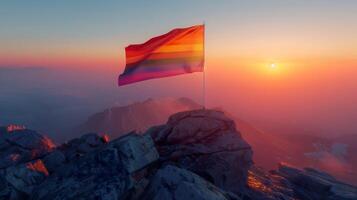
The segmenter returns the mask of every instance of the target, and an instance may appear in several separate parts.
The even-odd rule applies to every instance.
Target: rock
[[[51,174],[53,172],[60,167],[65,163],[66,159],[64,155],[61,151],[57,150],[55,150],[43,158],[43,161],[46,167]]]
[[[7,188],[1,191],[0,192],[0,199],[3,200],[22,200],[27,198],[26,195],[25,195],[21,193],[15,189],[10,187],[7,187]]]
[[[247,184],[247,188],[241,191],[239,195],[244,199],[265,200],[276,200],[280,199],[289,200],[299,200],[295,195],[290,183],[279,176],[276,176],[266,172],[261,168],[254,166],[249,169]]]
[[[79,138],[73,139],[66,143],[65,143],[58,148],[65,156],[66,160],[69,161],[76,159],[77,159],[85,154],[95,150],[100,147],[108,143],[106,136],[100,136],[95,133],[89,133],[84,135]]]
[[[55,148],[52,142],[34,131],[18,127],[0,127],[0,156],[0,178],[0,200],[41,200],[54,199],[58,200],[87,199],[117,200],[122,199],[146,199],[150,200],[161,199],[203,199],[207,200],[232,199],[263,200],[353,200],[357,199],[357,191],[356,187],[340,182],[328,174],[311,168],[299,169],[282,163],[277,170],[267,172],[253,165],[252,158],[252,149],[244,140],[236,129],[234,122],[221,112],[210,110],[195,110],[176,114],[171,116],[166,124],[150,128],[143,136],[131,133],[109,142],[108,138],[99,136],[95,134],[87,134]]]
[[[7,126],[6,131],[2,131],[0,135],[0,170],[16,164],[21,163],[27,162],[41,157],[47,154],[54,149],[55,145],[50,139],[46,137],[41,135],[35,131],[27,129],[17,127],[8,128]]]
[[[154,145],[152,138],[148,135],[142,136],[132,133],[112,141],[109,145],[117,149],[118,149],[119,156],[121,164],[128,173],[131,173],[136,171],[157,160],[158,160],[159,156]]]
[[[74,160],[64,165],[47,179],[47,180],[37,187],[33,194],[32,199],[37,199],[41,200],[50,199],[59,199],[63,200],[72,199],[117,199],[133,186],[133,182],[130,176],[127,175],[123,170],[120,164],[117,149],[109,147],[97,150],[89,153],[76,160]]]
[[[99,136],[93,133],[88,134],[84,135],[80,138],[85,141],[85,143],[89,145],[90,146],[98,146],[104,143],[102,140],[102,137],[97,137]]]
[[[334,178],[328,174],[312,169],[307,168],[302,170],[283,163],[281,163],[278,170],[272,171],[270,173],[266,173],[262,170],[255,167],[252,168],[249,174],[248,183],[249,190],[243,191],[240,195],[248,199],[267,200],[285,199],[288,200],[353,200],[357,199],[357,188],[353,186],[339,182]]]
[[[24,130],[27,128],[25,126],[21,125],[13,124],[11,124],[6,126],[0,127],[0,135],[3,134],[12,133],[10,132]]]
[[[158,154],[155,149],[154,144],[150,136],[141,136],[134,134],[130,134],[111,142],[106,145],[91,151],[78,158],[64,164],[57,170],[43,183],[34,191],[33,199],[59,199],[63,200],[70,199],[111,199],[116,200],[122,198],[128,193],[130,189],[134,187],[135,181],[132,177],[132,173],[145,167],[158,159]]]
[[[277,172],[275,173],[283,177],[287,180],[292,184],[292,188],[296,194],[296,196],[302,199],[315,199],[338,200],[353,200],[357,199],[357,188],[355,187],[338,181],[330,175],[326,173],[310,168],[306,168],[302,170],[297,169],[283,163],[281,163]]]
[[[240,134],[236,129],[233,121],[225,116],[223,112],[211,110],[202,110],[197,110],[178,113],[170,117],[166,125],[150,129],[147,134],[150,134],[153,138],[161,158],[165,162],[173,162],[180,167],[187,169],[203,177],[222,189],[236,193],[238,193],[241,187],[245,186],[248,170],[252,164],[252,148],[243,139]]]
[[[8,182],[6,180],[4,176],[4,174],[0,174],[0,199],[3,200],[17,200],[26,198],[26,196],[22,193],[17,190]]]
[[[46,168],[41,160],[35,160],[37,161],[32,161],[25,164],[21,164],[17,166],[13,166],[6,169],[5,176],[6,181],[19,191],[20,191],[28,195],[30,195],[35,186],[38,185],[45,180],[48,175],[48,172]]]
[[[159,200],[163,199],[168,200],[172,199],[173,200],[223,200],[234,199],[238,200],[239,198],[232,194],[227,193],[203,179],[197,175],[189,171],[174,166],[168,165],[158,170],[156,174],[152,178],[147,189],[146,190],[139,199],[154,200]]]

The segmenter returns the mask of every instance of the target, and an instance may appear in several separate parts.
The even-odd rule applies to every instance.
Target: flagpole
[[[203,109],[205,109],[206,105],[205,106],[206,102],[206,98],[205,100],[206,97],[205,90],[206,90],[205,77],[206,79],[205,74],[205,70],[206,72],[205,67],[205,27],[206,29],[205,24],[205,22],[203,22],[204,29],[203,30],[203,54],[204,52],[203,59],[204,57],[203,62]]]
[[[205,70],[203,70],[203,108],[204,110],[206,106],[205,105]]]

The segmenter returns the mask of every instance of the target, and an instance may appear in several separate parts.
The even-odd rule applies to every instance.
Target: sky
[[[55,1],[39,0],[33,1],[5,0],[0,2],[0,68],[13,68],[40,67],[55,70],[67,70],[66,72],[48,79],[46,83],[56,82],[51,91],[87,97],[81,85],[87,85],[85,91],[95,92],[104,88],[109,94],[101,94],[99,98],[106,98],[113,102],[126,102],[160,96],[187,96],[202,102],[202,74],[198,73],[194,74],[144,82],[120,88],[116,86],[116,78],[122,71],[125,65],[124,49],[127,45],[145,42],[149,38],[165,33],[174,28],[206,23],[205,51],[206,95],[207,105],[224,107],[237,115],[265,126],[271,121],[294,124],[330,132],[355,133],[357,116],[356,96],[357,86],[354,80],[357,74],[357,1],[353,0],[253,0],[249,1],[229,0],[136,1],[100,0],[69,0]],[[68,86],[68,82],[78,85],[78,81],[68,81],[67,72],[72,79],[83,79],[80,87],[75,85]],[[18,88],[9,81],[0,88]],[[275,68],[270,67],[272,63],[276,64]],[[65,91],[57,88],[66,87]],[[31,81],[22,83],[28,85]]]
[[[353,0],[334,1],[330,0],[274,0],[264,1],[256,0],[250,1],[228,0],[218,1],[214,0],[200,1],[124,1],[110,0],[102,1],[82,0],[74,1],[66,0],[53,2],[44,0],[31,1],[13,0],[6,0],[1,2],[0,13],[0,24],[2,28],[0,35],[0,65],[22,66],[33,65],[40,65],[61,67],[68,66],[89,66],[93,67],[108,66],[116,66],[124,64],[124,55],[123,48],[129,44],[143,42],[149,38],[166,32],[173,28],[193,25],[202,23],[206,23],[206,52],[211,63],[219,63],[223,60],[230,63],[239,62],[238,57],[243,60],[254,60],[258,61],[275,60],[285,62],[296,60],[312,60],[316,62],[327,59],[337,62],[350,62],[355,61],[357,54],[357,28],[355,24],[357,16],[357,2]]]

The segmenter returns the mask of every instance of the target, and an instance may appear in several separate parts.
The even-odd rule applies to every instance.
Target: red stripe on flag
[[[127,64],[123,74],[119,78],[119,85],[122,85],[139,81],[155,78],[177,75],[187,73],[198,72],[203,70],[204,51],[203,47],[204,37],[204,25],[191,26],[193,27],[175,29],[163,35],[153,38],[142,44],[129,45],[126,49]],[[171,68],[173,64],[175,68]],[[198,66],[196,62],[200,63]],[[156,71],[150,71],[154,69]]]

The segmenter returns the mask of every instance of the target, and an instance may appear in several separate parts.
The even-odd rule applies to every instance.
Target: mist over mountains
[[[224,112],[233,119],[237,128],[254,150],[253,158],[256,164],[267,169],[275,169],[279,163],[284,162],[301,167],[311,167],[326,171],[341,179],[349,182],[355,184],[357,183],[357,175],[355,171],[357,168],[357,164],[354,153],[357,146],[354,142],[356,137],[352,135],[347,135],[343,137],[331,138],[317,136],[308,132],[301,132],[297,134],[293,132],[267,131],[259,129],[252,124],[233,115],[226,111]],[[138,102],[124,106],[113,107],[92,115],[74,132],[83,134],[90,132],[106,133],[112,138],[116,138],[133,131],[137,132],[138,134],[143,133],[151,126],[159,126],[166,123],[168,117],[177,112],[193,110],[202,108],[202,106],[187,98],[167,98],[163,99],[149,99],[142,102]]]
[[[52,69],[40,67],[30,68],[0,68],[0,125],[16,123],[37,130],[51,137],[57,144],[89,132],[102,132],[107,133],[113,137],[117,137],[132,130],[143,131],[154,125],[159,125],[166,122],[168,116],[177,112],[201,108],[199,104],[187,98],[162,98],[166,95],[176,94],[182,96],[191,96],[197,100],[200,95],[195,89],[186,93],[180,89],[171,91],[167,91],[176,80],[166,80],[168,85],[163,86],[159,80],[148,84],[139,84],[132,87],[117,88],[115,81],[117,74],[113,72],[93,73],[93,71],[83,72],[83,70],[63,69]],[[349,181],[354,181],[356,176],[353,172],[357,163],[356,159],[350,152],[355,152],[355,134],[350,134],[355,130],[353,124],[345,128],[353,131],[341,132],[325,132],[326,127],[309,126],[291,122],[287,117],[279,121],[265,119],[270,117],[263,112],[254,119],[248,117],[256,112],[256,108],[251,106],[252,113],[247,115],[232,108],[232,104],[217,105],[235,120],[239,129],[255,150],[254,156],[259,165],[268,168],[273,168],[282,160],[303,165],[309,165],[329,171],[335,175]],[[236,102],[236,106],[249,105],[242,102]],[[275,156],[266,157],[266,152],[270,152]],[[148,99],[147,96],[156,96],[156,99]],[[178,77],[184,80],[186,77]]]
[[[25,125],[44,132],[59,142],[72,138],[69,134],[91,115],[104,109],[109,107],[128,104],[142,100],[147,99],[148,96],[154,96],[158,98],[173,94],[173,93],[181,97],[186,91],[175,90],[168,93],[162,92],[159,83],[152,85],[138,93],[136,88],[118,88],[116,82],[118,71],[105,71],[89,69],[88,70],[76,69],[59,69],[40,67],[0,67],[0,124],[16,123]],[[152,87],[157,88],[157,90],[152,90]],[[167,87],[171,87],[169,83]]]
[[[142,102],[137,102],[129,105],[109,108],[101,112],[91,115],[88,120],[78,127],[78,132],[82,133],[93,132],[103,132],[108,134],[112,137],[118,137],[122,134],[132,131],[143,132],[152,126],[160,125],[166,122],[169,116],[177,112],[199,109],[203,107],[202,106],[187,98],[162,98],[160,99],[148,99]]]
[[[134,102],[144,101],[150,97],[158,98],[169,97],[188,97],[198,102],[202,100],[201,73],[174,77],[168,79],[156,80],[118,88],[116,81],[119,73],[118,69],[100,69],[29,67],[0,67],[0,124],[15,123],[23,124],[45,132],[53,138],[62,141],[71,138],[65,135],[86,120],[88,116],[110,107],[130,104]],[[328,70],[318,76],[325,77],[321,83],[314,81],[313,74],[306,75],[302,74],[300,79],[295,78],[287,85],[279,87],[277,80],[261,80],[251,79],[248,73],[238,67],[235,76],[227,74],[227,82],[218,82],[213,75],[207,74],[207,84],[206,101],[209,107],[221,107],[238,117],[252,123],[257,128],[271,132],[302,134],[306,133],[324,137],[332,137],[355,134],[357,128],[355,122],[357,115],[353,102],[357,96],[353,92],[356,85],[351,84],[351,74],[347,76],[347,71],[342,69],[338,77]],[[337,83],[332,87],[328,87],[328,83]],[[231,84],[233,77],[237,84]],[[219,72],[216,76],[224,76]],[[293,92],[288,94],[288,90]],[[184,86],[189,85],[193,87]]]
[[[73,70],[61,70],[38,67],[26,68],[0,68],[0,124],[17,123],[32,127],[45,132],[55,138],[63,139],[61,135],[76,126],[89,115],[104,107],[113,104],[115,95],[107,95],[115,93],[109,92],[103,84],[104,81],[96,81],[95,86],[91,81],[94,77],[89,73],[81,72]],[[96,79],[100,79],[100,75]],[[96,87],[101,88],[97,90]]]

